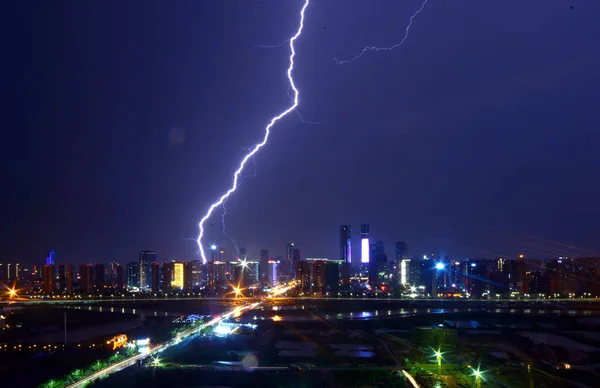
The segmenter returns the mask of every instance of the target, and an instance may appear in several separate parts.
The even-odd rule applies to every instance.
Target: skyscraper
[[[139,263],[137,262],[131,262],[127,264],[127,288],[130,290],[135,288],[139,289],[140,284],[139,279],[140,274]]]
[[[173,289],[182,290],[184,289],[184,263],[182,262],[177,262],[173,263],[173,277],[172,279],[171,286]]]
[[[149,291],[151,288],[151,263],[156,261],[156,252],[147,250],[146,250],[139,253],[139,268],[140,272],[139,281],[140,285],[139,286],[141,291]]]
[[[124,287],[124,273],[123,268],[122,266],[118,264],[116,268],[116,286],[117,290],[122,291]]]
[[[246,248],[240,248],[239,251],[240,259],[243,261],[247,260],[247,252]]]
[[[60,264],[59,267],[59,291],[61,292],[65,291],[66,287],[66,268],[65,264]]]
[[[43,267],[43,289],[44,293],[49,294],[51,294],[55,292],[55,268],[53,264],[48,264]]]
[[[172,292],[173,270],[173,264],[175,263],[166,261],[162,263],[162,283],[161,287],[163,292],[168,293]]]
[[[352,261],[351,256],[351,225],[340,225],[340,259],[345,263],[351,264]]]
[[[156,295],[159,291],[160,277],[160,267],[158,263],[152,261],[151,266],[151,292]]]
[[[370,235],[370,224],[361,224],[360,228],[361,230],[361,263],[365,264],[369,263],[370,255],[370,243],[369,239]]]
[[[96,290],[100,290],[104,287],[105,283],[105,269],[104,264],[100,263],[96,263],[94,269],[94,286]]]
[[[91,293],[93,289],[93,285],[92,272],[93,272],[91,264],[80,264],[79,272],[80,280],[80,287],[81,291],[87,293]]]
[[[74,275],[73,264],[66,264],[65,269],[65,287],[66,292],[70,294],[73,293],[73,285]]]

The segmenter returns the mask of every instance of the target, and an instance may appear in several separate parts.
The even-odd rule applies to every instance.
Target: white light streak
[[[280,120],[296,109],[299,103],[299,92],[295,85],[292,75],[294,67],[294,58],[296,54],[294,44],[301,34],[304,26],[304,18],[305,12],[311,0],[306,0],[300,12],[300,19],[299,26],[293,37],[289,40],[290,54],[289,60],[290,64],[287,70],[287,77],[294,94],[293,104],[276,116],[271,119],[269,123],[265,128],[265,134],[263,140],[252,148],[252,149],[242,160],[238,168],[234,173],[232,185],[219,199],[210,206],[206,213],[199,222],[199,234],[197,241],[199,248],[200,254],[204,263],[206,263],[206,257],[202,243],[202,239],[204,236],[204,224],[209,219],[216,208],[222,206],[227,199],[237,188],[241,174],[248,161],[267,143],[270,133],[271,128]]]
[[[372,46],[366,46],[357,54],[353,58],[349,60],[339,60],[335,57],[334,59],[338,65],[341,64],[348,64],[353,62],[363,56],[366,52],[371,51],[389,51],[394,49],[400,46],[405,42],[408,37],[410,29],[416,16],[423,10],[428,1],[429,0],[424,0],[419,9],[410,17],[409,22],[405,30],[405,34],[401,41],[391,46],[384,47]]]

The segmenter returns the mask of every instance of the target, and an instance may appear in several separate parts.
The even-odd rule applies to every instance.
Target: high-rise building
[[[219,251],[219,261],[225,262],[226,260],[226,253],[224,248],[221,248]]]
[[[185,262],[184,265],[184,291],[188,293],[192,291],[193,287],[193,266],[194,262]]]
[[[168,293],[172,292],[173,275],[174,269],[174,263],[172,262],[165,261],[162,265],[162,283],[161,287],[163,292]]]
[[[350,264],[343,261],[331,260],[326,262],[325,269],[325,285],[326,291],[333,295],[339,291],[340,279],[340,274],[342,266],[350,267]]]
[[[60,264],[59,267],[59,290],[60,292],[64,292],[66,288],[66,268],[65,264]]]
[[[15,265],[15,278],[18,283],[20,280],[20,265],[21,264],[17,263]]]
[[[52,263],[43,267],[43,289],[44,293],[49,294],[51,294],[55,292],[55,267]]]
[[[239,251],[240,260],[244,261],[247,260],[247,252],[246,248],[240,248]]]
[[[123,268],[119,263],[116,267],[116,287],[118,291],[122,291],[124,287],[124,273]]]
[[[189,263],[190,267],[190,288],[194,287],[198,287],[201,285],[202,277],[202,265],[200,261],[201,260],[194,260]]]
[[[73,293],[73,281],[75,276],[74,271],[73,264],[66,264],[65,267],[65,291],[70,294]]]
[[[257,284],[260,282],[259,275],[259,262],[255,261],[247,261],[246,264],[246,268],[244,271],[244,278],[247,276],[247,281],[244,279],[245,281],[245,285],[247,284],[248,286],[252,285]]]
[[[173,289],[182,290],[184,289],[184,263],[182,262],[177,262],[173,263],[173,279],[171,283],[171,286]]]
[[[280,274],[283,278],[293,279],[295,276],[295,267],[293,261],[293,250],[295,249],[295,245],[292,241],[286,245],[286,251],[284,260],[281,261]]]
[[[135,289],[139,289],[140,285],[139,278],[140,274],[140,270],[139,263],[137,262],[131,262],[127,264],[127,288],[130,290]]]
[[[361,234],[361,263],[365,264],[369,263],[370,255],[370,243],[369,239],[370,235],[370,224],[360,224]]]
[[[340,225],[340,260],[350,264],[352,263],[351,252],[351,225]]]
[[[207,264],[207,277],[208,289],[210,294],[214,294],[216,286],[215,281],[215,270],[216,272],[214,261],[209,261]]]
[[[139,275],[140,289],[142,291],[149,291],[151,288],[151,263],[156,261],[156,252],[147,250],[146,250],[139,253],[139,263],[140,277]]]
[[[277,286],[278,282],[278,276],[279,270],[278,268],[279,262],[274,260],[269,260],[268,263],[267,278],[267,282],[269,286],[273,287]]]
[[[79,270],[80,284],[80,290],[85,293],[91,294],[93,290],[94,283],[93,282],[93,269],[91,264],[80,264]]]
[[[221,261],[217,261],[213,263],[214,265],[214,277],[215,285],[217,288],[221,287],[226,286],[229,280],[228,272],[228,263]]]
[[[151,265],[151,292],[156,295],[159,291],[160,277],[160,265],[156,262],[152,262]]]
[[[259,269],[260,277],[260,281],[262,282],[266,282],[267,280],[268,264],[270,258],[269,257],[269,251],[266,249],[261,249],[260,254]]]
[[[94,267],[94,286],[96,290],[100,290],[104,287],[105,283],[105,268],[104,264],[100,263],[96,263]]]
[[[295,278],[298,283],[299,281],[299,288],[304,292],[310,292],[311,279],[310,278],[310,266],[307,261],[301,261],[296,263],[295,268]]]
[[[301,250],[297,247],[295,247],[293,251],[292,261],[293,263],[297,263],[301,261]]]

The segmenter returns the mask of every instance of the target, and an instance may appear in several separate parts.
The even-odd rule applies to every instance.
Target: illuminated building
[[[52,250],[51,249],[48,253],[48,255],[46,258],[46,265],[53,265],[55,264],[55,260],[54,255],[55,257],[55,252]]]
[[[135,288],[139,290],[139,274],[140,276],[139,263],[137,262],[131,262],[127,264],[127,279],[126,283],[127,285],[127,289],[131,290]]]
[[[12,264],[10,263],[8,263],[7,266],[7,283],[11,281],[12,277],[11,279],[11,274],[10,272]]]
[[[274,287],[278,284],[278,268],[279,264],[277,261],[273,260],[269,260],[268,262],[267,277],[267,282],[269,286]]]
[[[226,260],[226,253],[224,248],[221,248],[219,251],[219,261],[225,262]]]
[[[196,287],[200,286],[201,282],[202,274],[202,265],[200,261],[201,260],[195,260],[190,262],[191,272],[191,279],[190,277],[192,287]]]
[[[293,253],[295,246],[293,242],[291,242],[286,245],[286,250],[285,259],[280,261],[280,276],[289,279],[293,279],[295,275],[295,267],[293,261]]]
[[[400,283],[403,285],[407,284],[412,282],[410,275],[410,270],[411,260],[406,258],[402,258],[400,262]]]
[[[216,287],[220,287],[226,285],[229,280],[228,273],[228,263],[221,261],[216,261],[213,263],[214,269],[214,282]]]
[[[176,262],[174,263],[173,264],[173,279],[171,282],[171,287],[174,289],[178,289],[180,290],[184,288],[184,263],[180,262]]]
[[[215,282],[215,266],[214,261],[211,261],[207,263],[207,280],[209,292],[210,294],[214,294],[216,285]]]
[[[15,278],[17,282],[20,280],[20,265],[21,264],[17,263],[15,265]]]
[[[370,228],[369,224],[361,224],[360,228],[361,230],[361,263],[368,264],[370,260],[370,244],[369,240],[370,232]]]
[[[245,268],[243,272],[243,284],[245,288],[251,285],[258,284],[259,282],[259,262],[255,261],[246,261]]]
[[[310,283],[311,285],[310,276],[310,266],[307,261],[300,261],[295,264],[295,278],[298,283],[299,281],[299,287],[302,291],[306,292],[310,292]]]
[[[351,252],[351,225],[340,225],[340,260],[346,263],[350,264],[352,263]]]
[[[146,250],[139,253],[139,268],[140,272],[139,279],[139,286],[141,291],[146,291],[150,290],[151,286],[151,263],[156,261],[156,252],[147,250]]]

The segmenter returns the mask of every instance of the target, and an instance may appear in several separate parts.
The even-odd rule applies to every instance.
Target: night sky
[[[276,126],[269,143],[256,157],[256,177],[247,179],[228,203],[230,235],[256,259],[260,248],[268,248],[272,256],[283,255],[287,241],[295,241],[305,257],[338,257],[340,224],[351,224],[358,244],[359,223],[371,223],[372,238],[383,240],[390,254],[396,241],[408,241],[410,254],[444,253],[453,258],[542,253],[535,235],[578,247],[577,254],[600,252],[600,22],[600,2],[588,0],[472,1],[431,0],[414,22],[406,43],[392,52],[369,53],[350,65],[337,65],[332,58],[350,59],[365,45],[391,45],[401,40],[410,15],[420,6],[420,0],[313,0],[307,11],[305,31],[297,43],[297,66],[294,74],[301,93],[300,112],[307,125],[294,113]],[[259,141],[270,118],[286,107],[288,46],[266,50],[255,45],[279,44],[296,31],[302,0],[137,1],[13,1],[2,5],[2,185],[0,262],[42,263],[48,249],[55,249],[57,262],[129,262],[143,249],[156,249],[160,259],[197,259],[197,223],[208,207],[230,184],[231,176],[247,148]],[[210,223],[208,240],[233,253],[233,244],[221,233],[220,212]]]

